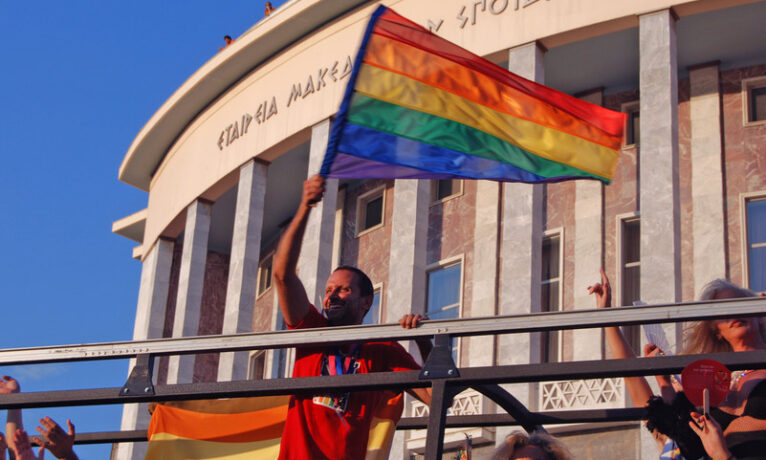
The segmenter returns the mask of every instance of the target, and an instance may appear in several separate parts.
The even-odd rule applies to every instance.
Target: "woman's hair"
[[[508,436],[503,444],[498,447],[493,455],[492,460],[508,460],[517,450],[529,445],[538,447],[545,452],[548,460],[571,460],[572,456],[568,449],[562,442],[547,434],[534,432],[530,436],[520,431],[515,431]]]
[[[696,323],[689,327],[686,331],[684,354],[691,354],[725,352],[733,351],[731,345],[724,339],[719,336],[717,330],[715,320],[704,320]],[[699,296],[699,301],[720,299],[720,295],[724,293],[731,293],[735,295],[728,298],[753,297],[758,296],[754,292],[739,286],[727,280],[721,279],[715,279],[704,286]],[[761,337],[766,337],[763,323],[759,321]]]

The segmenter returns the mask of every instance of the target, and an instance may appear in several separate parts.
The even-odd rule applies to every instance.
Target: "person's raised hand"
[[[325,178],[317,174],[304,181],[303,188],[302,203],[308,206],[313,206],[322,200],[325,189]]]
[[[415,314],[409,313],[411,314],[406,314],[400,318],[399,323],[403,328],[408,329],[417,328],[421,321],[430,319],[427,315]]]
[[[41,434],[41,438],[34,438],[33,442],[49,450],[58,459],[74,460],[78,457],[74,454],[73,447],[75,436],[75,428],[73,424],[69,419],[67,420],[68,432],[66,432],[53,420],[47,416],[39,420],[41,426],[36,427],[37,431]]]
[[[665,353],[658,347],[654,344],[653,343],[649,343],[644,346],[644,356],[647,357],[665,356]]]
[[[15,455],[16,460],[44,460],[44,448],[40,447],[36,456],[34,453],[27,434],[25,430],[21,429],[17,429],[15,433],[12,434],[12,440],[11,449]]]
[[[0,394],[5,394],[16,393],[20,392],[20,386],[17,380],[7,375],[0,376]]]
[[[601,283],[596,283],[587,287],[588,293],[596,296],[596,308],[607,308],[611,307],[611,287],[608,278],[602,268],[600,271],[601,279]]]
[[[699,437],[708,455],[714,460],[727,460],[732,457],[728,449],[720,426],[713,418],[706,415],[701,415],[695,412],[691,412],[692,421],[689,421],[689,426]]]

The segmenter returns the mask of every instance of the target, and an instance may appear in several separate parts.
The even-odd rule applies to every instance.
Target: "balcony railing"
[[[719,360],[732,370],[766,368],[766,351],[643,358],[457,368],[452,360],[449,340],[453,337],[535,332],[553,330],[596,328],[611,325],[656,324],[721,318],[762,316],[766,310],[766,298],[754,298],[595,310],[573,310],[561,312],[425,322],[420,328],[407,330],[395,325],[340,327],[323,329],[197,337],[0,350],[0,365],[9,365],[136,358],[136,364],[123,387],[6,394],[0,395],[0,409],[108,404],[312,393],[317,389],[343,391],[421,388],[432,388],[432,402],[428,417],[422,412],[401,420],[396,429],[409,430],[427,428],[424,453],[427,459],[441,458],[444,445],[445,428],[520,425],[527,430],[542,429],[543,424],[557,424],[636,420],[643,417],[644,409],[597,408],[579,409],[573,405],[591,398],[598,404],[608,404],[618,387],[614,383],[627,376],[643,376],[678,373],[688,364],[703,357]],[[435,346],[422,371],[415,371],[281,379],[163,385],[152,384],[153,359],[159,356],[339,344],[379,340],[411,340],[431,337],[435,338]],[[531,412],[498,384],[552,381],[549,403],[569,405],[552,411]],[[76,443],[127,442],[145,439],[145,431],[77,434]],[[490,399],[507,413],[487,414],[483,401],[479,414],[470,414],[476,407],[469,395],[455,406],[452,399],[469,388]],[[611,381],[613,385],[561,386],[561,381],[579,381]],[[447,416],[451,407],[458,409]]]

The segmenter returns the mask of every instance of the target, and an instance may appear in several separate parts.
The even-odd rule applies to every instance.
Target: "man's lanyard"
[[[356,360],[359,350],[359,344],[354,344],[349,355],[342,354],[337,347],[334,354],[328,354],[328,363],[327,368],[329,375],[336,375],[355,374],[358,367]]]

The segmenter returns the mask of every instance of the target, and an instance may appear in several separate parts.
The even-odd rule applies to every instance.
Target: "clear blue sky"
[[[141,263],[131,258],[133,242],[111,233],[111,223],[146,206],[147,194],[117,180],[118,168],[131,142],[149,117],[190,75],[216,53],[224,35],[239,36],[263,17],[263,0],[215,2],[194,0],[134,1],[75,0],[67,2],[45,0],[41,2],[3,2],[0,6],[0,92],[0,243],[3,249],[0,267],[1,310],[0,347],[7,348],[128,340],[132,337]],[[24,391],[122,386],[127,376],[127,361],[107,361],[98,363],[64,364],[0,368],[0,373],[18,377]],[[28,430],[33,431],[37,419],[48,413],[63,425],[69,416],[81,432],[119,430],[121,406],[94,407],[27,410],[23,419]],[[83,446],[76,449],[82,459],[107,459],[111,446]],[[272,1],[277,7],[285,1]]]

